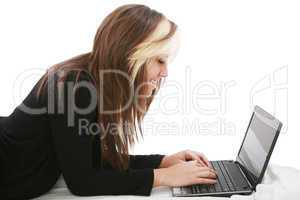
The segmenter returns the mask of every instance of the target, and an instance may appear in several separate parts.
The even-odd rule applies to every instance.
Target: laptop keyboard
[[[234,163],[233,165],[233,161],[212,161],[211,163],[213,168],[217,171],[217,183],[213,184],[205,184],[195,185],[189,186],[190,189],[192,194],[204,193],[225,192],[240,191],[244,190],[249,189],[248,183],[247,182],[239,171],[239,169]]]

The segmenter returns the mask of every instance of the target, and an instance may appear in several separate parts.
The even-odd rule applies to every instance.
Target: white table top
[[[169,199],[169,198],[182,200],[187,199],[196,198],[194,199],[209,200],[231,199],[252,200],[277,200],[281,199],[288,200],[300,200],[300,170],[295,169],[290,167],[284,167],[276,165],[270,165],[266,172],[265,176],[262,183],[257,186],[256,190],[253,194],[244,196],[240,195],[233,195],[231,198],[219,197],[172,197],[170,188],[166,187],[161,187],[153,189],[150,197],[138,196],[104,196],[82,197],[72,195],[67,188],[63,178],[61,177],[51,191],[44,195],[35,200],[43,200],[66,199],[70,200],[93,199],[120,199],[124,200],[141,199]]]

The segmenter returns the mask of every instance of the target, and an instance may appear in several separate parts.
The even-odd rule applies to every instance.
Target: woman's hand
[[[167,168],[171,166],[175,165],[184,161],[184,162],[189,161],[195,160],[196,161],[202,166],[210,167],[211,169],[211,165],[205,155],[199,152],[189,150],[185,150],[172,155],[166,156],[163,158],[159,167],[162,168]]]
[[[155,169],[154,172],[154,182],[153,187],[162,186],[168,186],[173,187],[186,186],[194,184],[212,184],[216,183],[216,172],[212,169],[208,167],[204,167],[196,160],[192,160],[194,161],[182,162],[181,162],[172,166],[168,168]]]

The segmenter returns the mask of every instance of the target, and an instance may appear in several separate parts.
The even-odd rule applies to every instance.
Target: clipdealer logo
[[[249,105],[251,109],[256,104],[265,104],[270,105],[274,109],[270,111],[275,116],[280,116],[280,120],[284,123],[280,133],[286,133],[288,130],[288,65],[281,67],[266,75],[262,78],[255,82],[250,91],[249,96]]]

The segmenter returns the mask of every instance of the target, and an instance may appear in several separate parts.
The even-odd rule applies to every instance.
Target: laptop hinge
[[[250,181],[249,181],[247,176],[244,172],[240,166],[240,164],[236,161],[238,167],[244,177],[248,183],[252,190],[253,188],[254,190],[253,186]]]

